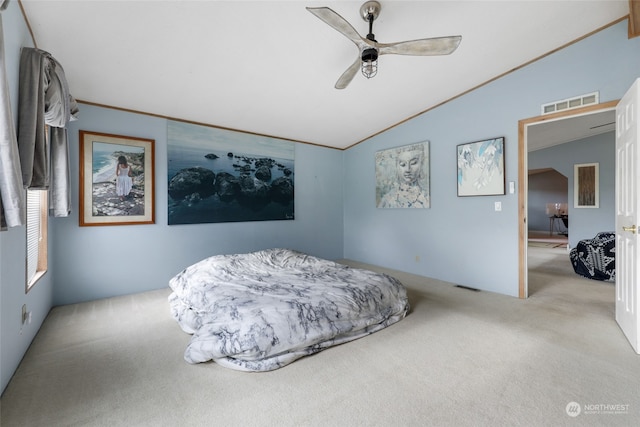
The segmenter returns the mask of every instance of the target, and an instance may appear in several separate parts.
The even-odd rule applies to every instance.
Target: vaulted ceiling
[[[544,1],[381,1],[382,10],[373,27],[378,42],[388,42],[454,35],[462,35],[462,43],[452,55],[427,56],[381,55],[378,75],[368,80],[359,73],[345,90],[334,89],[335,81],[358,56],[357,46],[304,8],[327,6],[345,18],[363,37],[369,28],[360,15],[361,1],[162,1],[24,0],[20,1],[38,47],[51,53],[64,66],[73,96],[82,101],[281,138],[339,148],[349,147],[559,48],[628,15],[628,0]]]

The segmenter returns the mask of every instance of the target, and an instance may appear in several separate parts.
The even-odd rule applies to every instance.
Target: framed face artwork
[[[155,223],[154,197],[154,140],[85,131],[81,130],[79,138],[80,168],[80,211],[79,218],[80,226],[92,226],[150,224]]]
[[[375,156],[376,178],[376,207],[381,208],[430,208],[429,165],[429,142],[421,142],[399,147],[378,151]]]

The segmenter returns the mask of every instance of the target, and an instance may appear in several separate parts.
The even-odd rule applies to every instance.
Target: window
[[[46,190],[27,190],[27,246],[26,268],[27,274],[26,292],[28,292],[31,288],[47,271],[47,233],[48,229],[47,218],[47,213],[48,199]]]

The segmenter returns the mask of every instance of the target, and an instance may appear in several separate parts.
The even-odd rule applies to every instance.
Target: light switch
[[[510,194],[514,194],[515,190],[515,183],[514,181],[510,181],[509,184],[509,192]]]
[[[502,209],[502,207],[501,202],[495,202],[495,211],[501,211]]]

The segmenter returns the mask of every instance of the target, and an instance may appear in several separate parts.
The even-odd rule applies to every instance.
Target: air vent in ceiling
[[[553,102],[542,105],[542,115],[548,114],[560,111],[578,108],[589,105],[596,104],[599,102],[599,93],[597,92],[587,94],[571,98]]]

